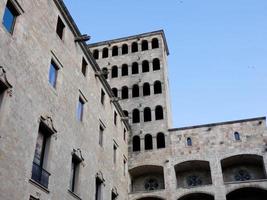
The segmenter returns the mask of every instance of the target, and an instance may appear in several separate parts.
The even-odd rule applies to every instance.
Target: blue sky
[[[145,0],[141,1],[125,0],[99,0],[95,1],[83,0],[63,0],[66,4],[82,33],[86,33],[93,37],[90,42],[97,42],[156,30],[164,29],[170,51],[169,60],[169,74],[171,93],[171,102],[173,114],[173,126],[177,127],[247,118],[267,115],[267,0],[261,0]]]

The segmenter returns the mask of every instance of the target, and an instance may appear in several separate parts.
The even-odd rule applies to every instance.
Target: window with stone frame
[[[17,18],[20,14],[18,10],[14,4],[13,1],[8,0],[5,8],[3,17],[2,22],[7,31],[12,34],[14,30],[15,24]]]
[[[64,29],[65,29],[65,25],[61,18],[58,16],[57,24],[56,28],[56,32],[60,39],[63,39]]]
[[[88,64],[84,58],[82,58],[82,66],[81,70],[83,75],[86,76],[87,72],[87,68]]]

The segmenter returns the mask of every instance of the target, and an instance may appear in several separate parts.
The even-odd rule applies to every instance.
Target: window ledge
[[[79,200],[82,200],[77,194],[73,192],[69,189],[68,190],[69,194],[70,194],[75,198]]]
[[[44,191],[44,192],[49,193],[50,191],[45,187],[39,183],[33,180],[34,179],[29,179],[29,182],[33,185]]]
[[[236,184],[248,183],[261,182],[266,182],[267,180],[267,179],[254,179],[254,180],[240,181],[234,181],[224,182],[225,185]]]

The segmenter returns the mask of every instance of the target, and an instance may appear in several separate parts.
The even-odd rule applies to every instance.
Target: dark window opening
[[[140,137],[138,136],[134,136],[133,139],[133,151],[135,152],[136,151],[140,151]]]
[[[142,62],[142,71],[143,73],[148,72],[149,72],[149,62],[146,60]]]
[[[77,109],[77,114],[76,112],[78,121],[82,121],[83,120],[84,110],[84,104],[85,104],[84,100],[80,97],[79,98]]]
[[[158,94],[162,93],[162,86],[160,81],[155,81],[154,84],[154,94]]]
[[[99,127],[99,144],[102,148],[103,147],[103,143],[104,133],[104,128],[101,124]]]
[[[151,109],[147,107],[148,108],[144,108],[144,122],[152,121],[151,120]]]
[[[127,110],[123,110],[124,115],[127,117],[129,116],[127,115],[129,115]]]
[[[78,173],[80,160],[78,159],[74,156],[72,156],[71,171],[70,189],[72,192],[76,192],[77,188],[77,185]]]
[[[93,56],[95,59],[99,59],[99,49],[98,51],[97,49],[93,51]]]
[[[17,11],[15,7],[11,2],[12,1],[8,0],[6,5],[3,18],[3,22],[2,22],[4,26],[7,30],[8,32],[12,33],[14,29],[15,23],[17,16],[19,16],[19,12]]]
[[[116,46],[115,45],[112,49],[112,56],[118,56],[118,47]]]
[[[107,68],[103,68],[102,71],[103,75],[105,79],[108,79],[108,69]]]
[[[142,51],[148,50],[148,41],[147,40],[143,40],[142,43]]]
[[[126,133],[127,133],[125,128],[124,127],[123,136],[123,140],[126,141]]]
[[[192,140],[189,136],[187,139],[187,146],[192,146]]]
[[[134,109],[132,115],[132,122],[135,123],[139,123],[140,121],[140,111],[138,109]]]
[[[113,146],[113,163],[116,164],[117,156],[117,146],[115,143]]]
[[[118,67],[116,66],[114,66],[112,67],[111,78],[114,78],[118,77]]]
[[[109,52],[108,48],[104,48],[102,51],[102,58],[107,58],[109,53]]]
[[[105,98],[105,91],[104,93],[103,89],[101,89],[101,103],[104,104]]]
[[[131,47],[132,53],[137,52],[138,52],[138,46],[137,42],[133,42]]]
[[[136,63],[135,61],[132,65],[132,74],[138,74],[139,73],[139,69],[137,61]]]
[[[137,85],[133,85],[132,92],[132,97],[134,98],[135,97],[139,97],[139,86]]]
[[[59,69],[57,65],[55,64],[53,60],[52,60],[50,65],[49,74],[49,82],[55,89],[56,87],[57,79],[58,69]]]
[[[65,26],[63,22],[60,17],[58,17],[56,30],[57,34],[60,38],[61,40],[63,38],[63,34],[64,32]]]
[[[150,94],[150,84],[148,83],[144,83],[143,86],[143,96],[149,96]]]
[[[153,149],[153,145],[152,136],[150,134],[146,134],[145,137],[145,150],[149,150]]]
[[[114,111],[114,125],[117,125],[117,112]]]
[[[153,71],[160,70],[160,60],[156,58],[154,59],[153,60]]]
[[[152,39],[152,49],[159,48],[159,42],[157,38],[153,38],[155,39]]]
[[[163,114],[163,110],[162,106],[156,106],[155,113],[155,118],[156,120],[160,120],[164,118]]]
[[[82,73],[85,77],[86,76],[87,70],[87,65],[88,65],[85,59],[83,57],[82,62]]]
[[[122,76],[127,76],[128,74],[128,65],[127,64],[123,64],[122,67],[121,71],[122,70],[121,74],[122,72]]]
[[[235,132],[234,135],[236,141],[239,141],[240,139],[240,134],[237,132]]]
[[[128,87],[127,86],[123,86],[121,92],[121,98],[124,99],[128,99]]]
[[[96,178],[95,189],[96,190],[95,193],[95,200],[101,200],[102,198],[102,181],[98,178]]]
[[[127,44],[123,44],[122,47],[122,52],[123,56],[124,54],[128,54],[128,45]]]
[[[112,88],[113,95],[116,97],[118,97],[118,92],[117,88]]]
[[[163,148],[165,148],[165,137],[163,133],[158,133],[157,136],[157,147],[158,149]]]

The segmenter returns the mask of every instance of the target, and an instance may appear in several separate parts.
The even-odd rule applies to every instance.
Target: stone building
[[[7,200],[15,199],[48,200],[52,199],[125,200],[258,200],[267,199],[267,179],[266,175],[267,161],[267,133],[265,117],[178,128],[172,128],[171,109],[169,95],[167,58],[169,52],[165,36],[162,30],[87,45],[88,36],[81,34],[62,0],[37,1],[33,0],[2,0],[0,4],[0,14],[3,22],[0,26],[0,159],[0,199]]]

